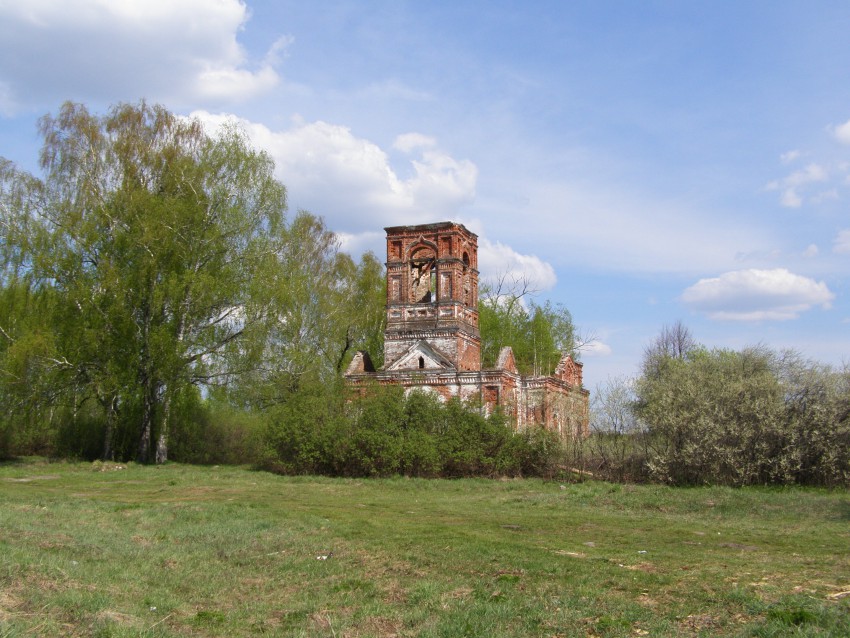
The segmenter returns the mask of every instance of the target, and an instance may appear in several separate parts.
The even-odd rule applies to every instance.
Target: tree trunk
[[[155,401],[154,390],[150,381],[146,379],[143,385],[143,394],[142,417],[141,429],[137,460],[140,464],[147,464],[149,461],[152,435],[153,420]]]
[[[170,392],[166,391],[163,402],[163,413],[157,443],[155,459],[155,463],[158,465],[166,463],[168,455],[168,431],[170,423],[170,415],[171,399]]]
[[[116,415],[116,411],[115,406],[116,398],[112,397],[109,401],[105,402],[106,412],[106,429],[105,433],[102,460],[107,461],[113,461],[115,456],[113,443]]]

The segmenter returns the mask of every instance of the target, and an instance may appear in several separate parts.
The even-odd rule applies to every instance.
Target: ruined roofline
[[[403,232],[408,233],[427,232],[431,232],[456,228],[461,230],[471,236],[477,239],[478,235],[470,231],[461,223],[448,221],[435,223],[416,225],[408,225],[388,227],[383,228],[387,234],[393,234]]]
[[[498,382],[508,379],[514,382],[517,386],[528,390],[561,388],[570,392],[578,392],[586,397],[590,392],[582,385],[575,385],[554,376],[541,376],[523,375],[518,372],[502,368],[484,368],[480,370],[434,369],[405,369],[397,370],[375,369],[369,370],[367,366],[371,361],[355,358],[344,373],[349,382],[357,383],[372,380],[380,382],[394,382],[410,385],[447,385],[477,383],[477,384]]]

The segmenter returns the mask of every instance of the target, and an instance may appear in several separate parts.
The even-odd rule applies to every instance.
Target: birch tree
[[[65,103],[57,115],[44,117],[39,124],[44,143],[40,159],[41,179],[22,173],[6,162],[2,165],[3,282],[24,286],[30,291],[50,290],[54,298],[50,347],[43,347],[34,359],[53,374],[52,387],[81,392],[103,404],[108,414],[131,405],[137,406],[137,460],[163,462],[167,459],[171,404],[182,387],[220,382],[256,364],[257,347],[276,318],[274,289],[283,275],[280,257],[285,241],[285,188],[273,177],[273,163],[266,154],[253,150],[239,130],[230,127],[214,138],[206,134],[198,122],[177,117],[163,108],[142,103],[117,105],[104,117],[93,115],[81,104]],[[5,329],[6,350],[21,346],[22,335]],[[104,453],[109,454],[111,430],[107,427]]]

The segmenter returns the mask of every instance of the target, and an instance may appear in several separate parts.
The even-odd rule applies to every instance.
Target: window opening
[[[436,297],[436,283],[435,260],[434,251],[428,248],[420,248],[414,252],[409,263],[410,265],[410,287],[411,301],[414,303],[429,303]]]

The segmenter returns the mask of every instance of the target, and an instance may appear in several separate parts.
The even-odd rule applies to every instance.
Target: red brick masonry
[[[519,430],[536,423],[565,437],[587,435],[589,418],[589,392],[582,387],[582,364],[565,355],[551,377],[532,377],[519,375],[510,346],[502,348],[495,369],[481,370],[478,304],[477,236],[459,223],[441,223],[387,228],[387,323],[385,333],[385,363],[381,370],[375,371],[367,353],[358,351],[345,373],[348,383],[357,387],[372,382],[395,384],[437,393],[443,400],[453,397],[478,400],[487,414],[499,406]]]

